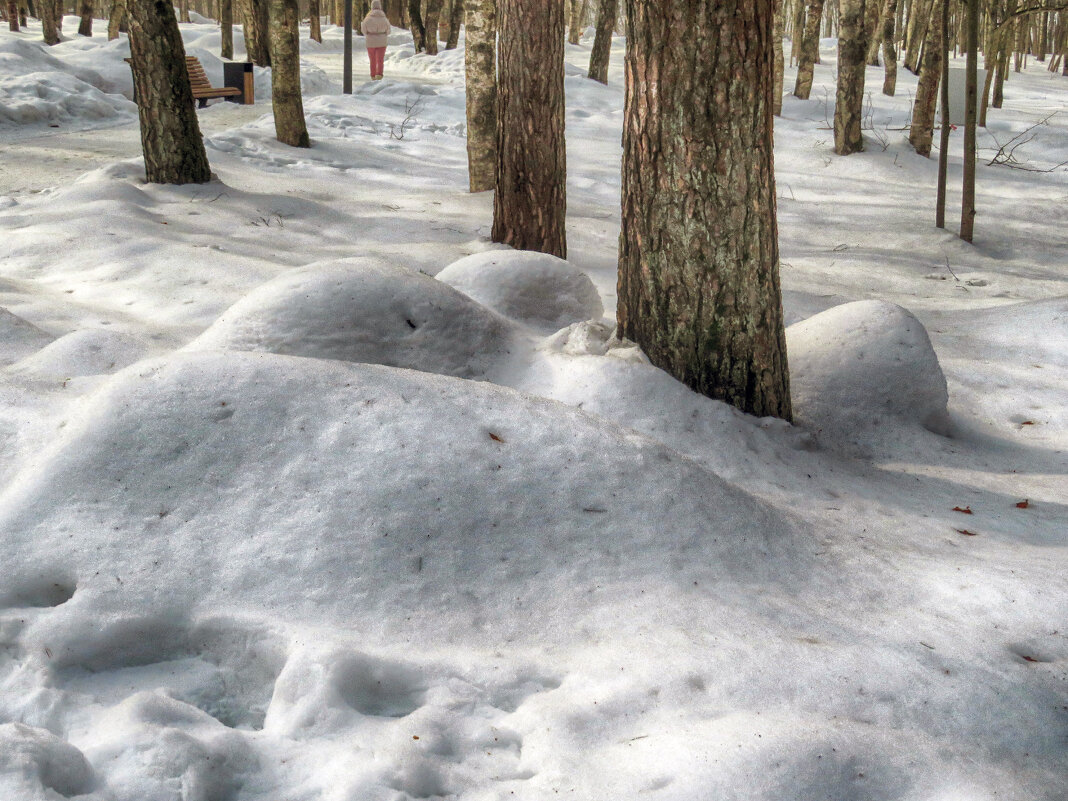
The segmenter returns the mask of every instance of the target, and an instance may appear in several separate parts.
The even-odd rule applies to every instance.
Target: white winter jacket
[[[391,25],[386,15],[378,3],[373,3],[371,11],[366,16],[361,25],[361,30],[365,38],[366,47],[370,48],[388,46],[388,35],[391,30]]]

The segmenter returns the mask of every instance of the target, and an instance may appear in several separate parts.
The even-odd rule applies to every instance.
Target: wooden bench
[[[206,74],[202,65],[197,57],[185,56],[186,64],[193,96],[201,108],[206,108],[208,99],[221,98],[241,98],[233,102],[243,102],[251,105],[254,101],[251,69],[244,70],[243,81],[243,86],[226,86],[218,88],[212,86]],[[133,68],[133,60],[126,57],[125,61]],[[134,83],[136,101],[136,79]],[[236,65],[242,67],[247,65]]]
[[[243,89],[235,87],[226,87],[218,88],[212,87],[198,58],[186,56],[186,63],[194,99],[198,100],[200,108],[207,107],[207,99],[232,97],[243,94]]]

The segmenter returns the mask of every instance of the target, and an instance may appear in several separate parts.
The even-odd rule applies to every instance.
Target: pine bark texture
[[[603,84],[608,84],[608,73],[613,32],[618,14],[619,0],[601,0],[598,13],[595,38],[592,48],[588,77]]]
[[[465,66],[467,141],[470,192],[489,191],[495,187],[497,119],[496,48],[497,29],[496,20],[496,0],[465,0],[466,18],[466,35]]]
[[[838,74],[834,121],[835,152],[839,155],[849,155],[863,150],[862,123],[867,47],[866,30],[866,0],[840,0],[839,11]]]
[[[499,71],[497,98],[497,169],[492,240],[523,250],[539,251],[566,259],[566,157],[564,133],[564,47],[565,23],[563,3],[540,0],[500,0]]]
[[[311,147],[303,110],[299,66],[299,14],[297,0],[268,0],[271,60],[272,64],[272,104],[278,141],[294,147]]]
[[[620,335],[636,341],[655,364],[697,391],[755,415],[792,418],[779,278],[773,150],[773,0],[721,0],[715,3],[693,3],[688,0],[625,0],[627,45],[622,185],[622,203],[617,316]]]
[[[258,66],[264,67],[271,66],[269,48],[268,17],[267,0],[242,0],[244,39],[248,59]]]
[[[185,52],[171,0],[131,0],[128,6],[130,46],[147,180],[151,183],[183,184],[209,182],[210,170],[199,126],[185,61]]]
[[[814,75],[814,66],[818,59],[819,53],[820,29],[824,6],[824,0],[808,0],[804,29],[795,84],[794,95],[800,99],[809,99]]]
[[[220,30],[220,54],[222,58],[230,60],[233,59],[233,9],[232,0],[219,0]]]
[[[92,31],[94,7],[93,0],[81,0],[79,7],[80,21],[78,31],[79,35],[88,37],[92,37]]]
[[[936,0],[931,10],[932,16],[926,28],[927,35],[913,109],[913,115],[909,138],[910,143],[919,155],[929,157],[932,149],[934,121],[939,86],[942,70],[942,57],[943,45],[942,38],[943,0]]]

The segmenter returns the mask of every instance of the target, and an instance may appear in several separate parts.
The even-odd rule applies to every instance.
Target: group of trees
[[[566,173],[564,119],[564,41],[577,42],[588,21],[597,23],[588,76],[605,83],[612,34],[622,22],[626,32],[625,89],[617,317],[620,335],[635,340],[655,363],[696,390],[753,414],[792,417],[780,292],[773,152],[773,116],[782,110],[785,35],[791,42],[790,61],[798,64],[794,95],[807,99],[819,59],[819,37],[838,35],[838,68],[834,118],[835,151],[842,156],[862,152],[865,68],[884,62],[883,93],[895,94],[897,59],[920,76],[909,140],[921,156],[931,154],[936,94],[942,92],[944,113],[950,48],[963,48],[973,75],[980,47],[989,70],[981,111],[974,79],[969,88],[962,236],[970,240],[974,205],[975,120],[989,106],[1000,107],[1010,60],[1018,71],[1029,55],[1068,73],[1068,0],[651,0],[386,0],[384,6],[394,24],[408,26],[418,47],[433,54],[439,37],[453,47],[462,19],[465,25],[469,176],[470,191],[494,190],[493,240],[566,258]],[[148,179],[165,182],[207,181],[210,176],[190,94],[176,14],[169,0],[113,0],[128,14]],[[308,147],[299,84],[298,0],[240,0],[247,50],[256,63],[271,62],[277,138],[293,146]],[[944,225],[944,167],[949,124],[943,119],[938,224]],[[217,10],[226,25],[232,0],[195,0]],[[327,0],[331,19],[338,15],[338,0]],[[317,22],[320,0],[306,0]],[[366,3],[355,0],[357,22]]]

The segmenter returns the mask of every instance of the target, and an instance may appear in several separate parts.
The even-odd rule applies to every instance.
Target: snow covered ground
[[[32,29],[0,37],[0,799],[129,801],[400,801],[404,799],[609,798],[883,801],[1061,801],[1068,796],[1068,176],[981,166],[976,245],[933,228],[934,162],[914,156],[905,139],[915,77],[902,72],[896,99],[880,96],[881,71],[872,67],[868,152],[843,159],[832,155],[833,42],[825,41],[812,101],[785,100],[776,148],[783,280],[797,424],[754,419],[686,390],[612,335],[618,220],[622,41],[616,41],[609,88],[583,78],[591,41],[568,47],[569,263],[490,244],[491,197],[467,194],[461,50],[423,57],[396,35],[381,83],[363,83],[364,55],[357,50],[355,94],[339,95],[340,31],[305,46],[305,104],[314,147],[297,151],[274,141],[266,73],[257,72],[258,106],[215,105],[199,113],[216,181],[196,187],[145,185],[123,41],[75,38],[46,50]],[[1035,64],[1012,79],[979,144],[988,150],[1066,106],[1068,81]],[[1068,161],[1068,114],[1058,113],[1016,154],[1038,169]],[[212,24],[182,25],[188,48],[216,75],[218,36]],[[960,168],[958,132],[951,162],[952,206]]]

